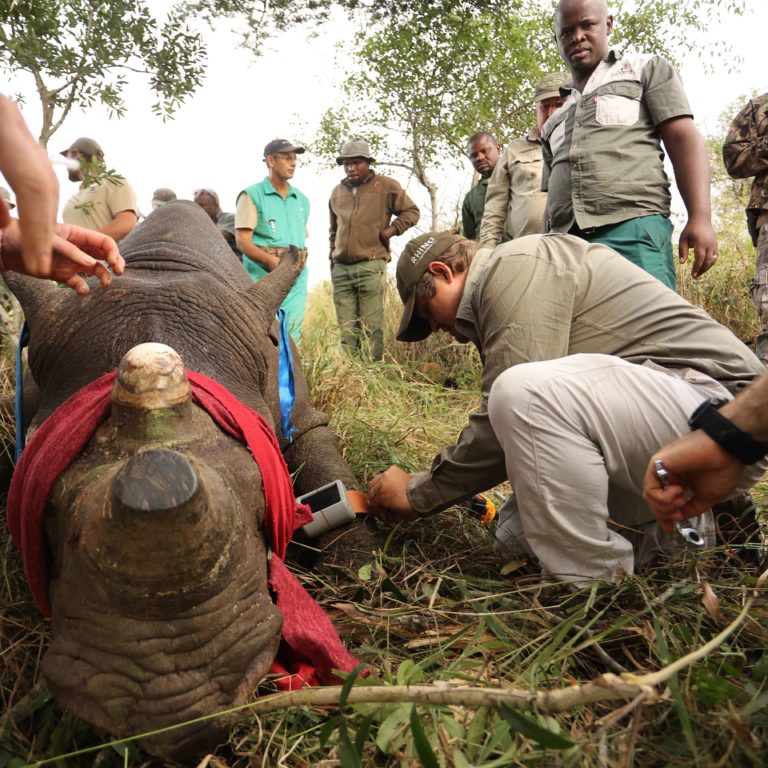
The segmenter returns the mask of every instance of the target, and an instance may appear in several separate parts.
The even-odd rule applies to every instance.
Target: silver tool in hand
[[[703,547],[705,543],[703,539],[696,529],[691,526],[689,520],[681,522],[675,521],[674,527],[688,547],[699,548]],[[666,490],[670,486],[669,475],[661,460],[657,458],[654,462],[655,473],[662,489]]]

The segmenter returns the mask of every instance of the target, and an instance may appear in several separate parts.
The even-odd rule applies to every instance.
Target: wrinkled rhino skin
[[[223,433],[201,409],[183,400],[160,407],[113,403],[111,417],[98,430],[82,454],[56,481],[46,504],[45,529],[51,560],[49,591],[52,610],[52,640],[42,668],[51,691],[74,714],[121,737],[182,722],[243,703],[270,668],[277,649],[282,618],[267,594],[266,546],[260,528],[264,507],[259,470],[245,447]],[[289,445],[281,432],[277,386],[278,332],[273,316],[301,267],[297,258],[287,258],[266,278],[254,285],[206,214],[193,203],[177,202],[157,210],[120,245],[128,268],[107,290],[90,280],[91,293],[83,299],[50,283],[9,275],[9,285],[19,298],[31,329],[29,367],[40,392],[33,430],[70,395],[119,364],[125,353],[139,343],[156,342],[175,349],[188,367],[217,381],[273,425],[299,495],[337,478],[355,485],[322,414],[312,408],[294,347],[296,366],[295,438]],[[142,746],[154,754],[181,759],[198,755],[224,737],[228,723],[208,722],[142,741]]]

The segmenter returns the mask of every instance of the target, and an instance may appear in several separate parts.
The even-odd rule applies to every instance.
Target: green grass
[[[584,590],[576,595],[521,568],[504,577],[491,550],[493,531],[458,509],[394,532],[383,551],[373,552],[355,572],[336,569],[299,575],[327,610],[349,647],[371,670],[374,684],[463,683],[493,688],[560,689],[621,668],[640,675],[658,669],[705,643],[739,612],[757,573],[723,552],[686,555],[629,578],[609,592]],[[676,675],[655,702],[625,702],[579,707],[553,717],[529,712],[524,719],[492,709],[401,704],[306,707],[243,719],[207,764],[216,768],[350,766],[596,766],[765,766],[768,737],[768,592],[764,587],[748,618],[716,652]],[[314,292],[303,344],[304,368],[317,406],[328,413],[346,459],[362,483],[394,462],[409,470],[422,469],[441,446],[452,441],[478,400],[479,362],[473,349],[436,337],[416,345],[397,345],[389,335],[383,363],[365,364],[340,353],[327,285]],[[17,555],[3,530],[0,534],[0,711],[7,716],[0,731],[0,768],[14,767],[109,743],[110,737],[61,711],[43,686],[38,667],[45,648],[47,627],[32,606]],[[690,288],[713,314],[729,318],[744,339],[755,333],[750,304],[727,297],[743,290],[748,263],[720,270],[730,260],[723,256],[716,274]],[[55,763],[59,766],[164,766],[132,745],[106,747]],[[720,600],[721,622],[715,622],[701,601],[707,583]],[[399,310],[394,294],[389,296],[388,322],[394,328]],[[759,484],[754,494],[762,508],[768,503],[768,486]]]

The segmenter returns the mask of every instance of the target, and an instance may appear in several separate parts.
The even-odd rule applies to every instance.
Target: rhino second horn
[[[143,451],[130,458],[116,476],[113,483],[113,492],[115,499],[128,513],[137,512],[164,513],[188,507],[187,515],[189,524],[198,522],[199,512],[193,502],[200,491],[200,486],[196,472],[186,457],[176,451],[160,449]]]
[[[159,601],[158,607],[185,600],[185,595],[195,595],[197,601],[209,591],[214,591],[232,559],[232,548],[236,545],[235,526],[221,518],[220,510],[225,507],[227,491],[207,467],[196,467],[181,452],[165,449],[153,449],[138,453],[128,460],[112,480],[112,513],[100,519],[96,536],[99,541],[97,567],[109,579],[120,583],[127,603],[138,597]]]
[[[181,356],[169,346],[157,343],[144,343],[131,348],[121,359],[112,393],[112,399],[115,404],[150,410],[171,407],[189,400],[191,391]]]

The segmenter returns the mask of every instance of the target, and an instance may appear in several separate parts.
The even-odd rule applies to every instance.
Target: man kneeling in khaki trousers
[[[690,415],[711,398],[730,399],[764,369],[757,358],[729,330],[610,248],[567,235],[530,235],[501,245],[493,251],[449,233],[427,233],[408,243],[397,265],[397,282],[404,309],[397,338],[415,342],[440,329],[477,346],[483,360],[482,401],[453,445],[442,449],[426,471],[411,475],[394,466],[372,480],[368,491],[374,508],[387,521],[411,520],[438,512],[508,478],[514,490],[520,514],[502,509],[497,530],[497,552],[512,556],[522,550],[535,555],[546,573],[567,581],[614,580],[674,541],[660,529],[642,498],[643,478],[652,452],[689,431]],[[745,468],[737,492],[749,488],[766,470],[765,460]],[[714,543],[712,516],[708,511],[690,522],[709,543]]]

